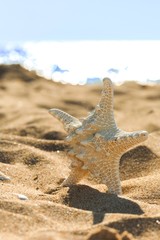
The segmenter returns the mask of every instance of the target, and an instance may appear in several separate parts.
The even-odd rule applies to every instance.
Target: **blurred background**
[[[121,83],[127,80],[134,80],[143,83],[160,83],[160,68],[159,64],[160,52],[160,0],[111,0],[35,0],[6,0],[4,1],[0,0],[0,64],[10,64],[19,63],[26,68],[30,70],[36,70],[38,74],[46,77],[46,78],[65,83],[80,84],[91,84],[100,82],[102,78],[108,76],[117,84]]]

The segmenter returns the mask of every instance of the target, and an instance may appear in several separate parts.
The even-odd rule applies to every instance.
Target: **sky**
[[[156,40],[160,39],[160,0],[4,0],[0,0],[0,45],[9,42],[40,41],[52,41],[81,40]]]

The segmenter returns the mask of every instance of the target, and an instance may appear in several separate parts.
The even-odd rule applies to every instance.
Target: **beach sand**
[[[23,239],[44,240],[131,240],[135,239],[144,240],[160,240],[160,234],[160,86],[143,86],[130,81],[120,86],[115,86],[114,108],[117,125],[122,129],[127,131],[138,130],[147,130],[149,134],[149,139],[123,155],[120,162],[120,171],[123,194],[119,197],[107,193],[107,187],[103,185],[95,185],[85,178],[78,184],[69,188],[57,188],[68,175],[70,161],[65,152],[67,146],[64,140],[66,134],[60,122],[47,113],[50,108],[59,108],[78,118],[84,118],[89,111],[93,110],[100,98],[102,85],[78,86],[65,85],[47,80],[17,65],[6,66],[1,64],[0,69],[0,171],[11,179],[7,181],[0,181],[0,240],[19,240]]]

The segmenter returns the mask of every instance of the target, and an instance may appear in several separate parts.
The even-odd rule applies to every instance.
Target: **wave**
[[[52,41],[44,41],[40,42],[25,42],[20,45],[7,44],[0,48],[0,64],[11,64],[18,63],[30,70],[36,70],[38,74],[47,78],[65,83],[78,84],[88,84],[99,83],[103,77],[109,77],[116,83],[122,83],[125,81],[134,80],[144,84],[151,83],[149,84],[160,83],[159,57],[160,53],[160,41],[58,41],[60,42]]]

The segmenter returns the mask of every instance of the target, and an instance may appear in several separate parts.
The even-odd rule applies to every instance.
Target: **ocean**
[[[133,80],[143,84],[149,84],[160,83],[160,41],[42,41],[38,42],[8,43],[4,46],[0,46],[0,63],[11,64],[18,63],[30,70],[36,70],[38,74],[47,78],[58,82],[76,84],[92,84],[100,82],[105,77],[110,77],[115,84],[120,84],[126,81],[131,81]]]

